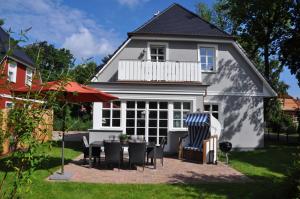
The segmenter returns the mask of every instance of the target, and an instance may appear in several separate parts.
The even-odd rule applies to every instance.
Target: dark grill
[[[232,149],[232,144],[229,142],[221,142],[220,144],[219,142],[219,147],[222,152],[227,153]]]

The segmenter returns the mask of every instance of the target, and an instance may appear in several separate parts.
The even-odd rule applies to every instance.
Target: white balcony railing
[[[201,68],[198,62],[178,62],[174,61],[158,62],[145,61],[135,60],[120,60],[118,67],[118,80],[123,81],[160,81],[183,82],[187,81],[194,82],[201,82]]]

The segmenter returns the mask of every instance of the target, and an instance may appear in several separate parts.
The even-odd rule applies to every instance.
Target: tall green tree
[[[95,74],[96,72],[96,68],[97,66],[95,62],[88,62],[88,63],[77,65],[72,72],[72,76],[73,76],[75,81],[79,83],[84,84],[88,83]]]
[[[263,1],[255,0],[242,1],[236,0],[223,0],[221,8],[225,11],[233,24],[234,30],[232,32],[238,36],[239,40],[250,56],[252,58],[256,57],[257,53],[262,58],[263,64],[263,73],[267,81],[271,82],[271,74],[274,70],[271,66],[271,60],[276,58],[280,49],[280,43],[291,26],[290,22],[291,16],[289,12],[288,12],[292,5],[292,1],[288,0],[267,0]]]
[[[210,8],[203,6],[198,11],[200,16],[211,20],[209,21],[221,29],[236,36],[237,40],[246,51],[251,60],[254,61],[258,69],[263,75],[277,93],[286,94],[288,86],[280,80],[280,75],[283,70],[284,64],[279,58],[281,57],[280,52],[283,45],[282,41],[285,39],[291,27],[294,27],[291,23],[291,13],[289,12],[293,6],[293,1],[283,0],[264,0],[266,1],[252,0],[243,1],[237,0],[218,0],[214,6]],[[265,99],[265,117],[268,119],[275,115],[279,115],[280,111],[280,105],[276,99]],[[209,17],[205,16],[208,14],[212,15]],[[205,11],[206,9],[210,9],[210,11]]]
[[[105,64],[112,58],[113,54],[109,54],[105,56],[101,59],[102,63],[96,68],[96,71],[100,71]]]
[[[196,7],[196,11],[202,19],[203,19],[209,22],[212,22],[214,10],[209,8],[205,3],[201,2],[197,4]]]
[[[38,66],[42,76],[42,79],[45,79],[49,81],[53,81],[59,79],[61,75],[62,74],[70,69],[74,68],[75,57],[74,59],[74,57],[68,49],[62,48],[58,49],[53,46],[55,45],[49,44],[45,41],[41,42],[34,43],[25,47],[25,50],[28,55],[35,61],[37,66]]]
[[[281,60],[283,64],[287,65],[291,72],[291,73],[295,75],[298,80],[298,84],[300,87],[300,34],[300,0],[294,0],[292,6],[289,11],[289,12],[291,16],[291,25],[287,33],[287,34],[281,43],[281,47],[280,51],[281,55]]]
[[[237,36],[238,40],[247,52],[251,59],[256,60],[257,65],[264,76],[277,93],[284,94],[288,87],[284,82],[280,81],[280,73],[283,71],[284,63],[279,61],[281,55],[282,43],[286,38],[292,26],[291,21],[292,16],[290,10],[294,6],[293,1],[287,0],[267,0],[263,1],[255,0],[242,1],[236,0],[222,0],[223,2],[221,7],[224,12],[226,12],[233,25],[233,33]],[[276,99],[265,98],[265,117],[267,121],[274,120],[274,116],[279,114],[275,113],[280,111],[279,105],[276,101]]]
[[[197,4],[196,5],[196,13],[203,19],[215,25],[222,30],[230,34],[231,34],[233,29],[231,21],[229,18],[227,13],[225,9],[224,11],[223,8],[224,4],[227,4],[223,1],[217,1],[213,6],[212,8],[208,7],[205,3],[201,2]]]

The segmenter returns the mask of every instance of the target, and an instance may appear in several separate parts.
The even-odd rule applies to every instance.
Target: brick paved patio
[[[83,161],[81,155],[65,166],[65,172],[71,172],[74,174],[71,181],[78,182],[101,183],[138,183],[142,184],[165,183],[187,183],[210,182],[245,182],[251,180],[241,173],[222,163],[218,163],[218,165],[205,165],[183,161],[170,157],[164,158],[164,166],[160,165],[160,160],[157,161],[157,169],[155,170],[152,165],[146,165],[144,172],[141,166],[135,169],[129,170],[126,160],[124,164],[120,170],[106,167],[103,158],[99,167],[96,163],[92,169],[88,168],[88,164]]]

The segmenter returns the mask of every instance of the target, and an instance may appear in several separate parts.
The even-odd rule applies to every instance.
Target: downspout
[[[203,100],[202,113],[204,110],[204,99],[207,95],[207,88],[206,86],[205,92],[203,96]]]

